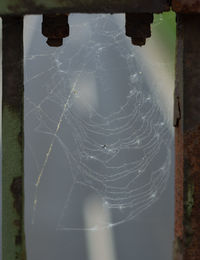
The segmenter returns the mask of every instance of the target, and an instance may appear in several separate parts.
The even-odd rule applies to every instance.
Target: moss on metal
[[[194,231],[192,227],[192,212],[194,204],[194,185],[195,184],[187,182],[186,193],[186,198],[184,202],[184,215],[185,213],[184,220],[183,219],[184,223],[185,234],[184,241],[185,246],[189,246],[192,240],[193,235]]]
[[[190,217],[192,212],[192,210],[194,203],[194,197],[193,199],[194,191],[194,185],[195,184],[192,183],[188,184],[187,189],[188,187],[187,194],[187,198],[185,202],[186,212],[187,216]]]

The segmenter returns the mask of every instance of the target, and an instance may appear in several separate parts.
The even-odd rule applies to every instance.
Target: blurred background
[[[141,48],[132,46],[124,31],[124,15],[88,15],[74,14],[69,16],[70,34],[61,48],[51,48],[46,45],[46,40],[41,34],[41,16],[26,16],[24,25],[25,65],[25,209],[27,252],[28,260],[53,259],[110,260],[124,259],[147,260],[172,259],[173,228],[174,216],[174,160],[172,119],[173,107],[175,39],[175,17],[173,13],[155,15],[151,38],[147,40],[146,46]]]

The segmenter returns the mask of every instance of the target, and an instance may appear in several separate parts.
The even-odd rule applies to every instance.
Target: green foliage
[[[175,57],[176,35],[176,30],[175,13],[171,11],[162,14],[158,14],[154,15],[154,22],[152,28],[152,33],[157,35],[157,36],[159,40],[159,44],[162,44],[165,49],[166,53],[166,55],[169,55],[174,61]]]

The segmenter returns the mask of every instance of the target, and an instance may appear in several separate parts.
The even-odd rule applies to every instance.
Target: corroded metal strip
[[[2,65],[3,83],[2,114],[2,236],[3,260],[25,260],[24,224],[23,210],[24,198],[23,178],[24,168],[24,144],[23,139],[24,135],[23,122],[23,73],[23,17],[18,17],[3,17]]]
[[[176,159],[175,193],[176,202],[175,217],[175,245],[174,260],[200,260],[200,82],[200,53],[199,49],[200,43],[200,36],[199,32],[200,24],[200,15],[188,15],[184,14],[177,17],[177,56],[176,79],[176,97],[179,101],[180,114],[177,127],[175,131]]]
[[[191,13],[191,12],[195,13],[199,13],[200,11],[200,0],[173,0],[172,3],[173,10],[176,12],[187,13]]]
[[[16,15],[17,14],[30,14],[53,13],[68,13],[75,12],[94,13],[98,13],[103,12],[101,13],[133,12],[140,12],[157,13],[169,10],[169,0],[47,0],[1,0],[0,3],[0,15],[12,14]]]

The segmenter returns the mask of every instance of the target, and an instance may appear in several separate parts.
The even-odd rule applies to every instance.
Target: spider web
[[[40,31],[34,29],[36,34],[40,41],[34,43],[25,58],[25,102],[26,154],[29,154],[28,163],[35,165],[28,168],[28,174],[32,174],[32,180],[35,185],[32,201],[33,222],[36,218],[39,205],[42,199],[41,190],[45,182],[54,175],[59,176],[59,170],[71,177],[70,182],[66,186],[64,203],[57,219],[58,223],[57,228],[61,230],[84,229],[84,225],[70,223],[70,216],[74,208],[84,205],[84,200],[91,196],[96,196],[101,199],[102,210],[109,210],[112,217],[111,222],[105,223],[93,223],[89,229],[94,230],[111,227],[131,220],[158,200],[166,187],[170,172],[171,160],[171,133],[168,126],[168,119],[163,114],[146,80],[142,69],[137,62],[135,48],[126,37],[124,31],[124,22],[119,19],[120,15],[70,15],[70,37],[64,40],[64,45],[59,48],[51,48],[46,46],[44,38],[40,38]],[[74,205],[73,196],[79,193],[78,203],[76,198]],[[51,167],[57,168],[56,172],[51,173]],[[57,184],[53,181],[49,188]]]

